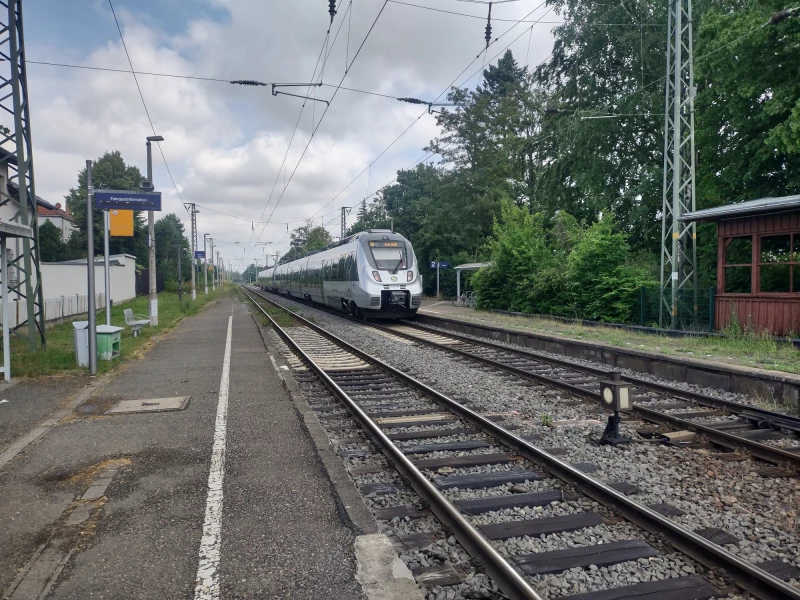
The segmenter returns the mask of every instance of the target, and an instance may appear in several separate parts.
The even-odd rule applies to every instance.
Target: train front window
[[[369,246],[377,269],[382,270],[395,271],[408,269],[412,266],[409,261],[408,253],[404,242],[398,241],[370,241]]]

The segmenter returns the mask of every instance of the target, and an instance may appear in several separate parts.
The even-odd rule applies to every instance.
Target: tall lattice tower
[[[696,225],[678,221],[681,215],[695,209],[695,171],[694,98],[697,90],[694,85],[693,62],[692,0],[676,0],[669,3],[666,63],[664,163],[662,226],[661,291],[659,317],[660,325],[688,329],[697,327],[697,276]]]
[[[26,328],[31,349],[45,345],[44,306],[39,264],[37,206],[35,193],[29,103],[28,98],[21,0],[0,0],[0,109],[0,127],[0,208],[6,207],[2,217],[32,227],[34,239],[23,239],[19,253],[14,255],[8,266],[9,273],[0,274],[9,281],[9,297],[25,306],[13,331]]]

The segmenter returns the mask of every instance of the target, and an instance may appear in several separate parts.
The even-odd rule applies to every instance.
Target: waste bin
[[[97,325],[97,352],[99,360],[112,360],[120,355],[121,331],[124,329],[121,327],[105,325]]]
[[[88,327],[89,323],[88,321],[75,321],[72,322],[74,329],[74,350],[78,367],[89,367]]]

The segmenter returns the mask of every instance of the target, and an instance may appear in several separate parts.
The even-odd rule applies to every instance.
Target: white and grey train
[[[410,242],[401,235],[388,230],[372,229],[354,235],[317,253],[261,271],[257,278],[257,285],[263,289],[323,304],[356,316],[367,318],[403,318],[415,315],[422,301],[422,283],[418,264]]]

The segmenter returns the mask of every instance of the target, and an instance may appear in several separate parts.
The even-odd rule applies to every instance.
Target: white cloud
[[[255,220],[263,213],[303,100],[285,96],[271,97],[269,88],[246,88],[227,84],[145,76],[138,78],[157,132],[166,138],[163,147],[184,200]],[[234,79],[304,82],[312,75],[328,25],[326,4],[317,0],[266,3],[261,0],[209,0],[209,4],[226,9],[227,17],[215,22],[204,16],[187,23],[178,35],[166,35],[153,16],[118,10],[131,59],[138,70]],[[108,150],[119,149],[127,161],[144,168],[144,137],[152,133],[131,75],[37,67],[29,75],[38,193],[49,200],[58,201],[74,183],[87,158],[95,158]],[[340,90],[273,216],[275,222],[295,221],[357,203],[366,194],[368,177],[370,193],[422,155],[422,147],[438,133],[434,117],[426,115],[334,204],[326,204],[422,113],[422,108],[388,99]],[[433,99],[482,48],[485,22],[389,3],[343,85],[387,94]],[[382,0],[354,0],[352,19],[348,16],[326,64],[324,82],[336,85],[382,6]],[[313,114],[317,123],[326,105],[309,102],[266,215],[270,213],[310,136]],[[207,211],[199,218],[201,230],[221,240],[245,241],[251,238],[251,224]],[[120,42],[102,43],[84,53],[69,49],[63,53],[81,64],[127,69],[128,63]],[[165,193],[164,210],[176,213],[189,225],[157,152],[153,153],[157,186]],[[537,26],[531,39],[531,63],[539,62],[551,49],[550,26]],[[494,17],[521,18],[539,4],[526,1],[495,6]],[[420,3],[480,15],[486,7],[428,0],[415,0]],[[490,57],[525,29],[522,24],[493,47]],[[286,236],[285,225],[266,228],[263,240]],[[524,63],[529,36],[525,35],[512,49]],[[349,2],[344,0],[330,36],[332,42]],[[40,60],[58,60],[63,57],[37,53],[29,46],[28,55]],[[499,36],[511,24],[495,22],[494,33]],[[316,90],[320,97],[331,98],[332,86]],[[42,18],[32,4],[27,19]],[[478,70],[479,61],[466,74]],[[54,51],[42,45],[41,53]]]

